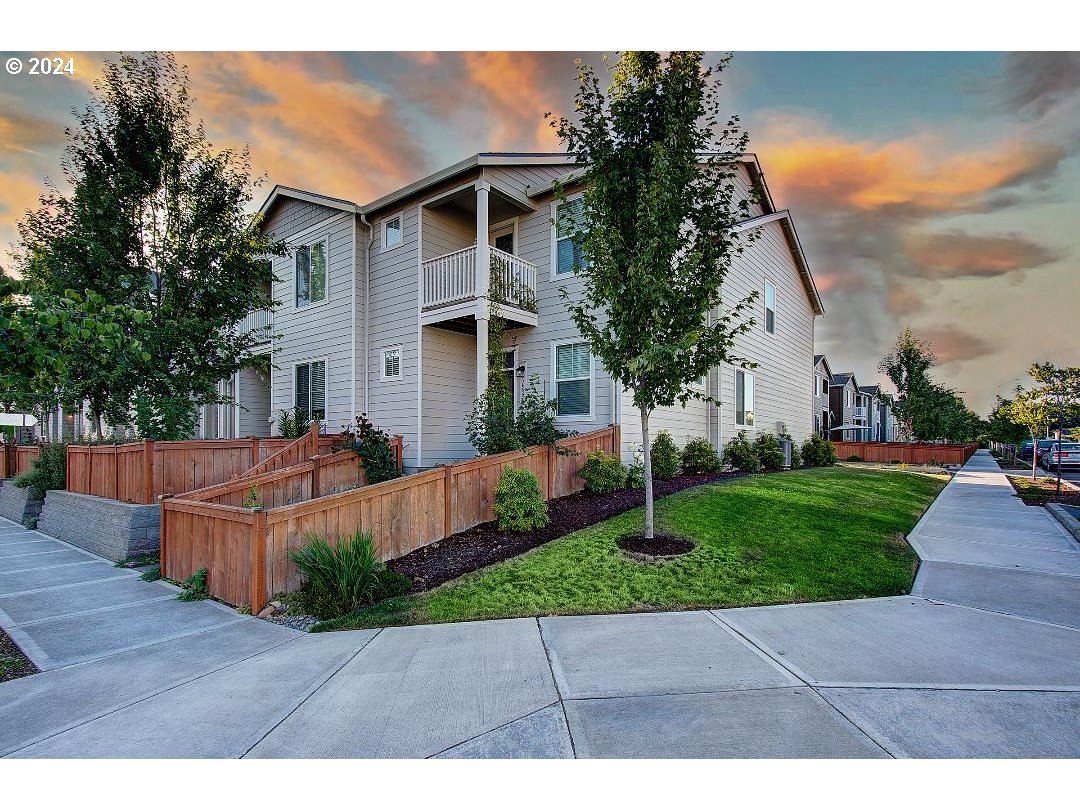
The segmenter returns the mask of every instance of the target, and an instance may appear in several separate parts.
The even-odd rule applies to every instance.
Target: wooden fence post
[[[621,426],[615,423],[612,427],[612,446],[611,453],[619,457],[621,462]]]
[[[557,453],[554,445],[548,445],[546,455],[547,499],[550,500],[555,497],[555,476],[557,461]]]
[[[311,498],[314,499],[320,497],[321,491],[321,469],[322,456],[316,455],[311,458],[312,465],[311,476]]]
[[[453,490],[453,465],[448,464],[444,468],[444,528],[443,533],[444,537],[450,537],[453,533],[453,514],[452,510]]]
[[[260,441],[259,437],[254,436],[250,438],[252,443],[251,452],[251,461],[249,469],[256,467],[260,462],[259,458],[260,454]]]
[[[154,440],[144,440],[143,445],[143,489],[142,491],[143,503],[150,504],[154,502],[155,493],[154,480]]]
[[[113,491],[112,498],[115,500],[119,500],[119,462],[118,445],[114,444],[112,447],[113,467]]]
[[[309,447],[308,456],[317,455],[319,450],[319,438],[320,420],[314,420],[311,425],[309,433]],[[301,461],[306,459],[297,459]]]
[[[254,520],[252,524],[250,558],[251,569],[249,581],[250,595],[250,610],[252,615],[256,615],[262,610],[266,603],[266,542],[267,520],[265,511],[257,508],[254,512]]]
[[[159,560],[160,574],[163,578],[167,576],[167,562],[166,558],[167,550],[167,524],[166,509],[165,502],[169,496],[163,494],[159,499]]]

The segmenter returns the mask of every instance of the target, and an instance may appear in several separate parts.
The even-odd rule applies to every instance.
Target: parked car
[[[1060,445],[1060,464],[1062,468],[1073,466],[1080,466],[1080,443],[1062,441]],[[1044,469],[1050,471],[1056,469],[1058,465],[1058,457],[1059,449],[1056,441],[1052,446],[1043,451],[1040,457],[1040,462]]]
[[[1028,440],[1021,444],[1019,452],[1019,458],[1030,461],[1033,456],[1033,445],[1032,441]],[[1038,454],[1040,455],[1049,447],[1057,441],[1054,439],[1042,439],[1038,441]]]

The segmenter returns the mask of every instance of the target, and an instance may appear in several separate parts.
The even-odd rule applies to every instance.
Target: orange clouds
[[[992,343],[951,325],[918,329],[919,337],[928,340],[939,364],[945,364],[976,359],[994,351],[995,347]]]
[[[539,54],[518,52],[470,52],[463,54],[468,80],[490,112],[494,127],[491,133],[490,148],[505,148],[509,146],[542,151],[557,151],[558,139],[543,117],[545,112],[561,110],[565,105],[565,90],[558,95],[544,82],[547,72]]]
[[[1056,260],[1059,256],[1047,247],[1035,243],[1017,233],[998,235],[976,235],[954,229],[947,232],[911,235],[908,240],[909,253],[919,275],[928,278],[993,277],[1044,265]]]

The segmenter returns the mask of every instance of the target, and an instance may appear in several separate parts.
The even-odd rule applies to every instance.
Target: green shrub
[[[499,529],[523,532],[537,530],[549,524],[548,508],[536,476],[528,470],[508,467],[503,470],[495,490],[495,501],[493,507]]]
[[[161,579],[161,571],[160,564],[155,564],[142,573],[140,575],[139,579],[143,581],[156,581]]]
[[[596,494],[608,494],[624,487],[627,479],[627,471],[617,455],[598,451],[588,454],[586,461],[582,466],[578,473],[585,482],[586,491]]]
[[[675,477],[679,472],[681,461],[681,454],[668,431],[660,431],[652,442],[651,449],[651,458],[652,474],[654,479],[668,480]]]
[[[804,464],[814,467],[833,466],[837,460],[834,445],[829,441],[815,435],[803,442],[801,453]]]
[[[745,431],[739,431],[738,435],[730,440],[725,447],[723,455],[723,461],[732,467],[747,472],[753,473],[760,471],[760,463],[758,455],[753,445],[747,440]]]
[[[633,489],[644,489],[645,485],[645,472],[643,463],[637,463],[630,465],[627,469],[627,475],[625,484],[626,488]]]
[[[862,460],[860,456],[856,454],[850,454],[845,460],[849,462],[861,462]]]
[[[312,420],[304,409],[297,407],[291,409],[283,409],[278,412],[278,426],[281,437],[292,440],[301,438],[309,431]]]
[[[683,449],[681,459],[683,471],[690,474],[707,474],[719,472],[722,467],[721,461],[715,449],[706,438],[695,438],[688,441]]]
[[[373,484],[401,477],[401,472],[397,465],[397,460],[389,434],[375,427],[373,423],[368,419],[365,412],[355,418],[355,426],[346,427],[343,432],[344,436],[342,447],[356,452],[363,461],[366,483]]]
[[[31,498],[40,500],[44,498],[47,490],[66,489],[66,458],[67,442],[42,443],[40,454],[32,463],[31,469],[15,477],[12,481],[13,486],[28,489]]]
[[[321,536],[310,533],[304,536],[305,544],[300,550],[288,552],[289,559],[296,564],[305,580],[306,600],[313,607],[312,614],[318,618],[330,618],[347,613],[356,607],[370,600],[378,584],[378,576],[381,565],[376,556],[371,533],[358,530],[350,537],[339,539],[337,546],[332,546]]]
[[[372,603],[405,595],[412,589],[412,582],[407,576],[382,566],[377,575],[377,584],[371,598]]]
[[[522,393],[519,404],[515,427],[519,443],[523,447],[542,445],[551,445],[568,434],[555,426],[556,408],[556,400],[545,400],[541,392],[539,375],[533,374],[529,380],[528,385]]]
[[[767,471],[775,471],[783,468],[785,459],[783,450],[777,438],[771,434],[762,432],[755,439],[753,446],[762,468]]]
[[[191,576],[182,582],[181,587],[185,590],[176,598],[180,601],[196,601],[208,599],[210,595],[208,589],[207,581],[208,571],[206,568],[200,568],[194,572]]]

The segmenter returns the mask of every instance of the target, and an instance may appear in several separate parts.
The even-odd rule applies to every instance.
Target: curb
[[[1078,520],[1061,505],[1054,503],[1048,503],[1046,506],[1047,511],[1064,527],[1077,542],[1080,542],[1080,520]]]

